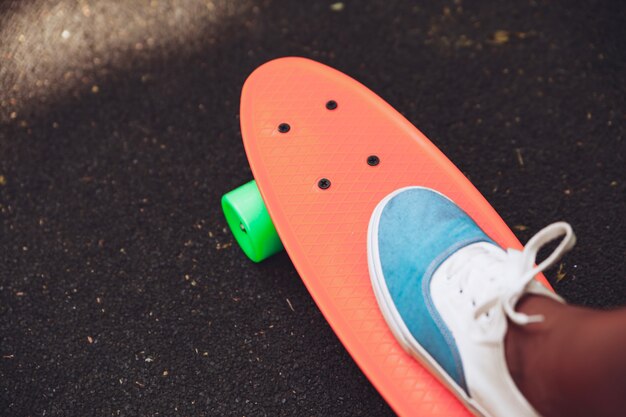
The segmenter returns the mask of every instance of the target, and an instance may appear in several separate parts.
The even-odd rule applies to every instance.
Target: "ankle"
[[[558,366],[559,349],[562,345],[559,341],[564,333],[568,333],[572,329],[565,329],[572,320],[564,318],[569,315],[568,306],[546,297],[534,295],[526,295],[517,303],[516,310],[529,315],[540,315],[544,317],[543,321],[522,326],[509,321],[507,333],[505,337],[505,355],[510,374],[517,387],[533,407],[544,416],[555,415],[555,400],[550,393],[554,392],[553,387],[558,386],[559,371]]]

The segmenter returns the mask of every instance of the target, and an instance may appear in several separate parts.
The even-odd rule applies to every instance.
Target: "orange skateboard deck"
[[[316,303],[339,338],[364,373],[399,416],[465,416],[471,413],[430,372],[402,349],[389,330],[377,305],[368,274],[366,237],[370,217],[377,203],[394,190],[408,186],[430,187],[449,197],[462,207],[488,235],[504,247],[523,248],[515,236],[492,207],[463,174],[427,138],[399,113],[369,89],[348,76],[322,64],[304,58],[282,58],[264,64],[252,73],[244,85],[241,100],[241,130],[248,159],[263,200],[283,244],[298,272]]]

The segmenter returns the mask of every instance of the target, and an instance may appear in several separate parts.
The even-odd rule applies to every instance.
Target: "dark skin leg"
[[[543,417],[572,416],[620,417],[626,415],[626,308],[609,311],[594,310],[575,306],[561,304],[545,297],[526,295],[517,305],[517,310],[530,315],[540,314],[544,316],[543,322],[520,326],[510,322],[505,341],[506,358],[513,379],[522,393]]]

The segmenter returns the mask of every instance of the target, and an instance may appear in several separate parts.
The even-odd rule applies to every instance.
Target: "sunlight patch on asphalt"
[[[252,8],[253,0],[151,0],[129,1],[125,0],[57,1],[34,0],[12,3],[0,18],[0,122],[20,121],[29,105],[44,105],[60,94],[80,95],[86,93],[98,94],[100,90],[99,81],[105,80],[108,72],[129,69],[153,57],[167,57],[174,54],[191,53],[216,42],[215,37],[221,23]]]

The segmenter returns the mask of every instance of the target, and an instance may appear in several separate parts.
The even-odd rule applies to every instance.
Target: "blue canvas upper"
[[[414,187],[402,191],[390,199],[384,207],[380,216],[377,237],[380,263],[385,281],[395,306],[412,335],[418,342],[460,386],[467,392],[462,363],[453,337],[434,306],[430,294],[430,283],[432,275],[439,265],[458,249],[477,242],[493,242],[465,212],[447,198],[429,189]]]

